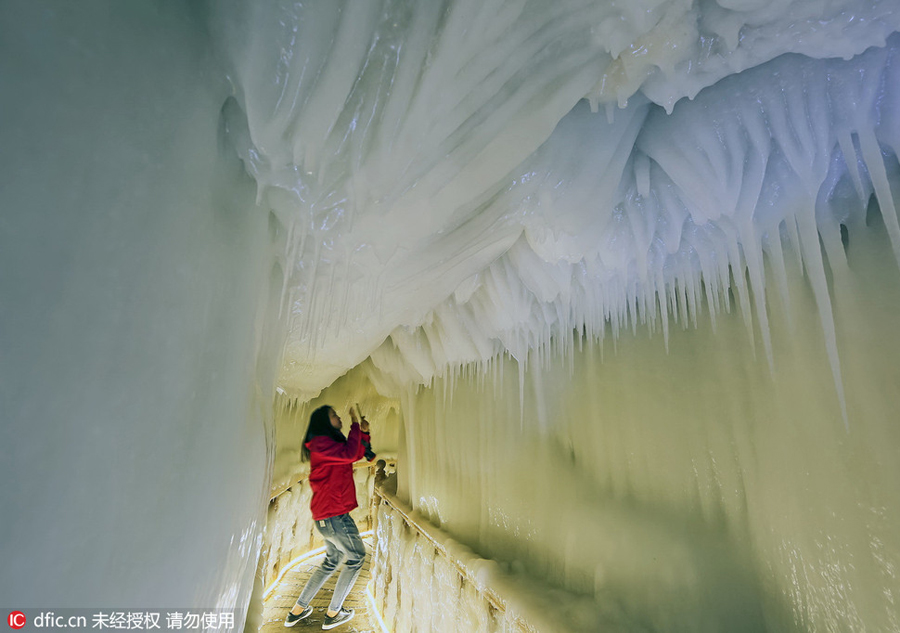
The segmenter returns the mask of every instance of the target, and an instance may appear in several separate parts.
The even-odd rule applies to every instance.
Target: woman
[[[369,425],[364,416],[359,424],[355,412],[351,409],[351,428],[347,438],[341,433],[342,421],[332,407],[325,405],[312,412],[302,448],[302,458],[310,463],[309,479],[312,490],[311,510],[317,530],[325,541],[326,555],[322,564],[311,576],[284,623],[289,628],[312,613],[311,600],[335,570],[342,559],[346,558],[344,566],[339,575],[322,629],[331,629],[351,619],[355,611],[342,608],[343,602],[358,577],[365,555],[365,548],[356,525],[348,513],[357,506],[352,464],[363,456],[369,443]]]

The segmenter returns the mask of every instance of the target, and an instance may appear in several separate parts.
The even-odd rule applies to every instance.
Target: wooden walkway
[[[327,608],[341,567],[336,570],[311,602],[314,611],[312,615],[290,628],[284,627],[284,620],[303,588],[307,580],[324,558],[324,553],[303,561],[285,573],[275,588],[264,602],[263,611],[263,625],[260,629],[260,633],[284,633],[288,631],[306,631],[321,630]],[[365,590],[370,578],[370,569],[373,546],[372,535],[362,537],[368,551],[359,577],[344,603],[344,607],[354,609],[356,614],[350,621],[330,630],[336,633],[381,633],[376,616],[371,613]]]

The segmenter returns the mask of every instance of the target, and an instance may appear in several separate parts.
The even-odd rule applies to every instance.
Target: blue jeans
[[[359,574],[364,561],[366,551],[356,525],[348,513],[323,520],[315,521],[316,529],[325,540],[326,554],[324,561],[313,573],[296,601],[300,607],[305,608],[346,556],[345,564],[338,577],[329,609],[333,611],[339,611],[347,595],[353,586]]]

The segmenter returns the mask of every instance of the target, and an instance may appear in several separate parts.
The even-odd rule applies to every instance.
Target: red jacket
[[[310,474],[309,479],[312,491],[311,510],[313,519],[317,521],[348,513],[357,507],[355,484],[353,477],[353,463],[363,457],[365,450],[362,441],[369,441],[369,434],[361,431],[358,423],[353,422],[345,444],[326,436],[318,436],[311,439],[306,445],[310,452]]]

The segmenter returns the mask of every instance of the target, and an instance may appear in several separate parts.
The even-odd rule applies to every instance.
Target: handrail
[[[455,567],[462,577],[476,587],[489,603],[497,610],[505,613],[510,611],[509,606],[509,601],[492,588],[485,586],[468,564],[459,556],[447,547],[447,541],[457,543],[450,535],[423,517],[394,494],[384,489],[383,482],[378,482],[374,487],[374,494],[393,509],[402,515],[408,525],[429,541],[434,548],[438,552]],[[541,631],[514,610],[509,614],[522,629],[531,633],[539,633]],[[484,560],[473,553],[472,558]]]
[[[308,469],[291,475],[290,485],[282,486],[280,492],[270,499],[268,513],[264,554],[260,563],[264,580],[267,585],[295,555],[296,549],[307,550],[315,548],[321,538],[315,530],[311,515],[306,506],[298,507],[295,500],[285,499],[284,493],[295,488],[299,491],[308,485]],[[360,530],[366,531],[373,526],[371,505],[376,495],[365,494],[361,499],[360,516],[356,517]],[[366,480],[366,491],[371,490],[372,480],[375,474],[376,464],[361,460],[354,463],[353,467],[357,474],[362,470],[368,470],[369,474]],[[286,511],[280,510],[280,504],[285,501],[289,504]],[[291,537],[286,541],[281,538],[287,529]],[[391,458],[389,462],[392,466],[396,463]]]
[[[309,469],[307,465],[307,468],[296,471],[288,478],[286,483],[283,483],[277,487],[270,489],[269,498],[270,502],[290,489],[297,484],[307,479],[309,475]],[[353,469],[367,468],[371,468],[374,464],[365,460],[361,459],[353,463]]]

